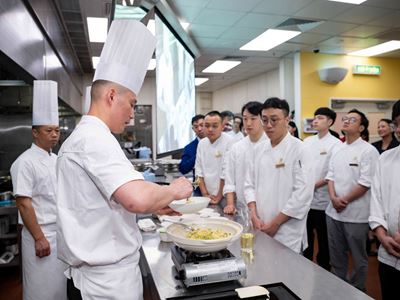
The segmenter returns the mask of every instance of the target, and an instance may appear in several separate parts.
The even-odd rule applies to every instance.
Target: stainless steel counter
[[[323,269],[287,248],[265,234],[258,231],[255,238],[255,245],[254,258],[250,263],[247,257],[247,279],[241,280],[242,286],[258,285],[262,285],[271,283],[282,282],[303,300],[312,299],[318,300],[325,299],[372,299],[367,295]],[[184,296],[187,290],[180,281],[174,279],[173,270],[174,266],[171,258],[170,247],[174,244],[170,243],[161,242],[156,232],[143,233],[143,252],[155,285],[159,299],[165,299],[171,297]],[[228,249],[236,256],[240,256],[240,242],[236,240]]]

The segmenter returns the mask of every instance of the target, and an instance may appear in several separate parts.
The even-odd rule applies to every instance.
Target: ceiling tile
[[[290,17],[287,16],[279,15],[264,14],[256,13],[248,13],[235,24],[235,27],[243,27],[260,28],[265,29],[269,28],[273,28],[275,27]]]
[[[207,8],[220,9],[226,10],[229,11],[235,11],[246,12],[250,11],[258,4],[264,0],[245,0],[247,1],[239,0],[212,0],[207,4]]]
[[[291,42],[306,44],[315,44],[325,40],[331,37],[331,35],[320,34],[314,33],[310,33],[306,32],[299,35],[292,39],[291,38]]]
[[[370,21],[388,14],[391,12],[389,9],[379,8],[367,6],[358,5],[354,7],[339,15],[335,17],[335,21],[345,22],[352,23],[363,24]]]
[[[243,12],[237,12],[220,10],[212,9],[203,9],[200,13],[193,21],[194,24],[220,25],[226,26],[230,26],[237,22],[240,18],[244,16],[246,14]]]
[[[328,1],[324,0],[325,1],[315,1],[310,4],[304,8],[294,14],[297,17],[307,18],[330,19],[334,18],[337,15],[349,9],[352,5],[344,3]]]
[[[400,9],[400,1],[396,0],[368,0],[365,5],[372,6],[385,8],[396,9]]]
[[[253,12],[262,13],[274,14],[285,15],[290,15],[309,4],[313,0],[295,0],[297,1],[289,0],[269,0],[267,1],[263,1],[253,9]]]
[[[202,10],[202,8],[198,7],[184,6],[180,6],[182,7],[176,8],[176,12],[179,18],[186,22],[192,23],[195,18],[199,15]]]
[[[362,25],[345,32],[341,34],[344,36],[349,36],[354,37],[365,38],[376,35],[377,34],[386,31],[387,29],[386,27],[366,26]]]
[[[377,39],[363,39],[348,37],[334,37],[332,38],[327,40],[319,44],[319,45],[324,46],[329,46],[334,47],[341,46],[349,46],[362,48],[366,48],[377,44],[381,41]]]
[[[229,38],[236,39],[243,39],[247,41],[249,41],[254,38],[256,37],[265,31],[265,29],[261,28],[252,28],[238,27],[240,28],[234,27],[232,27],[223,33],[221,37],[225,39],[231,39]]]
[[[382,26],[393,27],[398,27],[399,25],[400,15],[400,11],[396,11],[382,17],[378,18],[368,23],[368,25]]]
[[[310,45],[295,43],[291,43],[287,42],[280,45],[273,49],[283,51],[288,51],[292,52],[299,51],[308,47]]]
[[[228,29],[228,27],[224,26],[216,26],[197,24],[192,24],[190,28],[190,30],[192,34],[195,38],[195,40],[199,37],[215,38],[220,36],[222,33]]]
[[[185,0],[167,0],[168,3],[173,6],[178,7],[188,6],[193,7],[199,7],[201,8],[206,7],[210,0],[189,0],[191,1]]]
[[[358,26],[354,24],[332,22],[328,21],[309,31],[309,32],[316,33],[332,35],[339,35],[343,32],[346,32]]]

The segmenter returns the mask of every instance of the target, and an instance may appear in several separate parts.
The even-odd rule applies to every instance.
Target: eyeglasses
[[[358,119],[357,121],[357,118],[353,117],[342,117],[342,121],[343,123],[346,122],[350,122],[348,123],[353,124],[357,123]]]
[[[265,126],[269,123],[272,126],[278,125],[276,124],[283,119],[280,118],[272,118],[270,119],[266,117],[262,117],[261,119],[264,126]]]

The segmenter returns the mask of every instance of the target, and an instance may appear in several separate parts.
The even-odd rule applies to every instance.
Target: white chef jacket
[[[241,206],[246,205],[244,194],[244,181],[246,173],[247,164],[246,163],[246,159],[250,153],[252,153],[254,147],[259,144],[267,140],[268,138],[264,132],[259,140],[253,143],[248,136],[242,139],[238,142],[233,145],[227,154],[227,158],[225,172],[225,183],[223,191],[224,195],[230,192],[235,192],[237,201],[237,206]]]
[[[30,148],[21,154],[12,165],[10,171],[12,178],[14,196],[28,197],[32,199],[32,204],[36,215],[37,221],[39,225],[52,224],[56,222],[56,189],[57,191],[56,167],[57,155],[46,151],[34,144],[32,144]],[[19,224],[23,223],[21,218],[19,215]]]
[[[137,226],[135,213],[129,212],[113,199],[112,195],[122,185],[133,180],[143,180],[142,175],[136,171],[124,154],[118,142],[112,134],[106,124],[97,117],[86,115],[81,120],[77,127],[61,147],[57,164],[58,188],[57,200],[58,220],[58,257],[73,267],[68,274],[73,277],[75,285],[84,294],[96,294],[99,287],[103,289],[100,296],[110,299],[139,299],[143,296],[138,291],[141,287],[141,279],[133,275],[124,281],[112,282],[116,278],[121,277],[126,267],[137,266],[142,239]],[[132,291],[127,295],[122,293],[130,283]],[[135,291],[135,286],[139,281],[140,285]],[[114,278],[104,278],[110,275]],[[107,290],[109,294],[102,294]],[[95,297],[87,299],[98,299]],[[110,269],[114,271],[105,271]]]
[[[304,141],[304,143],[313,158],[315,175],[315,182],[325,178],[328,172],[329,164],[330,159],[333,153],[339,149],[343,144],[340,140],[335,137],[328,132],[324,137],[320,138],[318,134],[307,138]],[[315,190],[314,191],[313,199],[311,203],[311,209],[320,210],[325,210],[328,205],[330,201],[328,190],[328,186],[325,185]]]
[[[342,147],[333,155],[330,161],[328,173],[325,179],[333,181],[336,194],[339,198],[346,195],[358,184],[369,188],[374,174],[376,163],[379,157],[379,154],[375,147],[365,141],[360,138],[350,144],[344,143]],[[368,219],[370,206],[370,200],[371,194],[369,189],[363,196],[349,203],[345,209],[338,214],[330,201],[326,210],[326,214],[337,221],[357,223],[368,223]]]
[[[396,232],[400,231],[400,186],[399,182],[400,174],[400,146],[382,153],[377,163],[375,175],[373,179],[371,190],[371,200],[369,222],[371,228],[374,229],[382,225],[387,231],[388,235],[393,236]],[[385,264],[393,267],[400,271],[400,260],[394,256],[389,254],[383,246],[381,245],[378,252],[378,260]]]
[[[239,131],[240,132],[234,133],[234,131],[230,131],[233,132],[233,136],[232,134],[233,139],[233,143],[236,143],[242,140],[244,137],[243,133]]]
[[[199,177],[203,177],[206,187],[210,195],[217,195],[219,188],[220,183],[220,179],[224,179],[224,171],[225,165],[226,155],[233,143],[233,138],[227,134],[223,132],[219,138],[212,144],[208,138],[204,138],[199,142],[197,150],[195,167],[196,173]]]
[[[57,155],[48,152],[34,144],[30,148],[20,155],[12,165],[10,170],[13,182],[14,194],[17,196],[30,198],[36,215],[37,221],[40,226],[43,233],[50,244],[51,254],[42,258],[36,257],[35,242],[32,236],[26,227],[23,228],[21,235],[22,261],[23,275],[23,300],[29,300],[42,299],[40,300],[67,299],[67,282],[63,272],[68,268],[63,262],[57,259],[56,228],[56,187],[57,183],[56,174],[56,167]],[[21,217],[19,214],[19,223],[24,224]]]
[[[300,253],[301,250],[305,248],[306,236],[306,219],[310,206],[314,184],[314,174],[310,155],[307,152],[302,141],[292,136],[288,133],[282,141],[276,146],[272,147],[269,140],[263,142],[257,145],[254,149],[253,155],[249,155],[248,163],[248,167],[245,178],[244,190],[246,202],[248,203],[256,201],[258,216],[265,222],[269,222],[281,212],[291,217],[288,221],[281,225],[274,238],[294,251]]]

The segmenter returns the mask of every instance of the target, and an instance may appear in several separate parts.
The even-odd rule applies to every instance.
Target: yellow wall
[[[331,98],[361,98],[384,99],[400,99],[400,59],[396,58],[371,58],[342,55],[337,55],[306,53],[301,53],[301,119],[313,117],[315,109],[322,106],[329,106]],[[329,67],[343,67],[349,69],[345,79],[337,84],[330,84],[322,82],[319,78],[318,73],[319,69]],[[381,76],[356,75],[352,75],[352,67],[357,64],[368,65],[377,65],[381,66]]]

